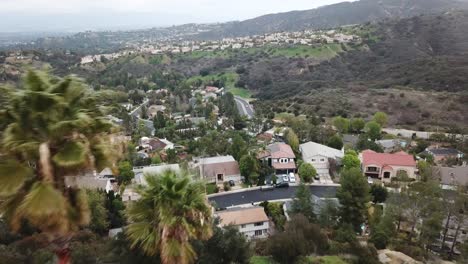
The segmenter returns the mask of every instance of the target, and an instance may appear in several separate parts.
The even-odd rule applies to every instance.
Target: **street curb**
[[[260,187],[250,187],[252,188],[248,188],[231,191],[218,193],[212,194],[207,195],[208,198],[210,198],[222,196],[232,194],[245,192],[259,190],[262,188]],[[306,186],[311,186],[330,187],[338,187],[341,185],[337,184],[321,184],[313,183],[311,184],[306,184]],[[291,185],[291,187],[294,186],[300,186],[298,185]]]

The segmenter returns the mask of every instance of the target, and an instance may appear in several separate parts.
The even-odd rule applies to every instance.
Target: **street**
[[[252,106],[244,99],[240,97],[236,96],[235,95],[235,99],[238,110],[240,115],[242,116],[246,116],[250,119],[252,119],[254,116],[254,111]]]
[[[291,186],[288,188],[277,188],[268,191],[254,190],[223,195],[209,198],[209,202],[215,202],[217,208],[224,208],[239,205],[245,204],[256,203],[269,200],[274,200],[289,199],[294,198],[295,194],[297,190],[298,186]],[[335,197],[337,187],[333,186],[309,186],[310,190],[312,194],[320,198]]]

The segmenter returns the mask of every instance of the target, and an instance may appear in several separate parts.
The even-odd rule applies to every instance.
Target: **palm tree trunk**
[[[461,227],[461,223],[459,222],[457,226],[456,232],[455,233],[454,240],[451,247],[449,255],[449,257],[451,260],[454,252],[454,249],[457,239],[459,231]]]
[[[444,231],[443,238],[441,245],[441,251],[442,251],[445,244],[446,238],[448,232],[448,228],[450,223],[451,216],[451,212],[449,210],[449,216],[448,214],[447,220]]]

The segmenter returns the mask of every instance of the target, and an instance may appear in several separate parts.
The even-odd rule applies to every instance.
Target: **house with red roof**
[[[409,178],[416,179],[416,169],[417,171],[416,163],[413,156],[406,153],[407,152],[401,151],[393,154],[385,153],[378,153],[374,151],[370,150],[366,150],[359,154],[362,165],[362,169],[365,175],[365,176],[377,179],[384,181],[391,181],[392,178],[396,177],[399,172],[406,172]]]
[[[267,146],[265,151],[260,152],[257,156],[257,158],[268,164],[268,165],[274,169],[276,174],[287,174],[292,172],[294,173],[296,172],[295,155],[292,149],[288,144],[282,143],[276,143]]]

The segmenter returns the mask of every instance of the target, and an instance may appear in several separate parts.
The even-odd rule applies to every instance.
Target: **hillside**
[[[468,2],[461,0],[362,0],[354,2],[347,2],[321,7],[316,9],[301,11],[296,11],[267,15],[244,21],[227,24],[217,29],[200,34],[200,38],[210,38],[231,37],[260,34],[272,32],[289,31],[296,31],[313,28],[312,29],[332,28],[345,25],[358,24],[390,18],[407,18],[417,15],[434,13],[456,9],[464,9],[468,8]]]

